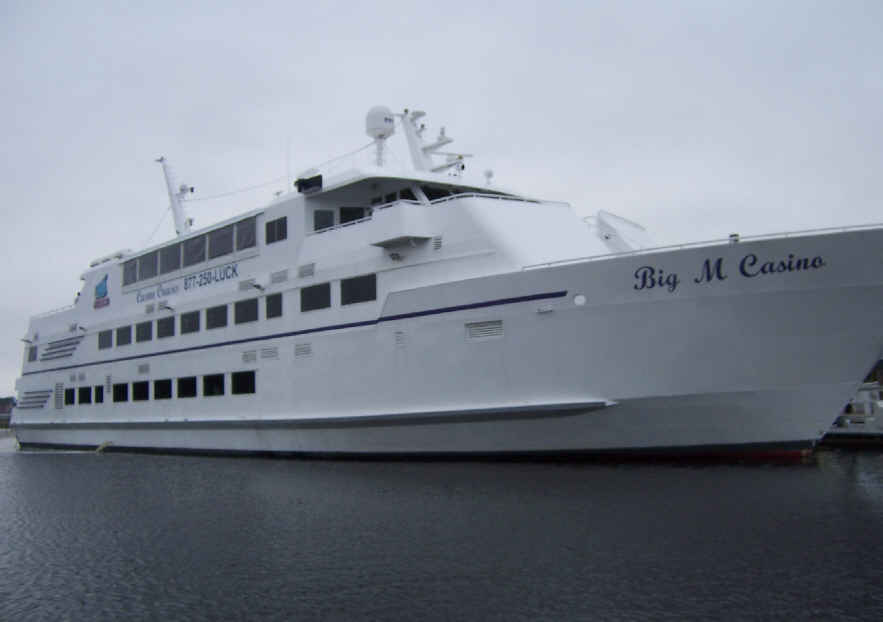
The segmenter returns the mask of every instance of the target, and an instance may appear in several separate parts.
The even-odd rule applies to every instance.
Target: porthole
[[[576,306],[581,306],[585,305],[587,300],[585,296],[581,294],[579,294],[574,297],[573,301]]]

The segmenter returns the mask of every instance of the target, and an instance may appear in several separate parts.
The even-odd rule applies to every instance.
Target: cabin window
[[[282,301],[282,294],[280,293],[270,295],[266,296],[266,318],[269,319],[282,316],[283,312]]]
[[[116,329],[116,342],[117,346],[121,346],[131,344],[132,340],[132,326],[124,326]]]
[[[181,265],[181,243],[177,243],[163,248],[159,250],[160,262],[160,273],[165,274],[180,269]]]
[[[234,305],[234,322],[238,324],[257,321],[258,317],[258,301],[257,297],[252,299],[237,301]]]
[[[212,396],[220,396],[224,395],[224,374],[212,374],[203,376],[203,396],[207,397]]]
[[[198,332],[200,329],[200,311],[193,311],[195,312],[182,313],[180,317],[181,328],[180,331],[182,335],[187,333]]]
[[[106,330],[98,332],[98,349],[110,349],[113,345],[113,330]]]
[[[232,394],[252,394],[256,392],[255,371],[244,371],[240,372],[233,372],[231,376]]]
[[[379,196],[375,197],[370,200],[370,204],[373,206],[382,204],[383,200],[383,196]]]
[[[92,404],[92,386],[87,386],[85,387],[78,387],[78,404]]]
[[[334,210],[318,209],[314,211],[314,231],[317,231],[334,226]]]
[[[195,265],[206,260],[206,237],[203,235],[183,241],[183,263],[184,267]]]
[[[104,391],[104,387],[100,385],[96,385],[98,386],[94,386],[94,401],[97,405],[97,403],[103,403]]]
[[[163,318],[157,320],[157,338],[164,338],[174,336],[175,332],[175,318],[172,316]]]
[[[123,402],[128,401],[128,383],[121,383],[119,384],[114,384],[112,389],[114,402]]]
[[[158,252],[155,251],[142,256],[138,260],[138,280],[143,280],[155,277],[158,272]]]
[[[206,329],[212,329],[227,326],[227,304],[206,309]]]
[[[253,217],[238,222],[235,226],[236,232],[236,249],[240,250],[256,246],[256,219]]]
[[[136,258],[128,261],[123,264],[123,286],[128,285],[137,281],[137,272],[138,268]]]
[[[29,346],[28,351],[27,358],[28,362],[33,362],[37,360],[38,346]]]
[[[450,192],[447,190],[442,188],[430,186],[421,186],[422,190],[430,201],[433,201],[450,195]]]
[[[208,253],[210,259],[232,253],[234,245],[234,229],[233,224],[208,233],[209,246]]]
[[[395,192],[385,195],[384,199],[384,203],[392,203],[396,201],[397,199],[397,194],[398,193]]]
[[[300,290],[301,298],[301,312],[326,308],[330,307],[330,283],[324,283],[303,288]]]
[[[65,389],[64,397],[64,401],[65,405],[71,405],[75,404],[75,398],[76,396],[74,388]]]
[[[170,399],[172,396],[172,383],[171,379],[154,380],[154,400],[165,399]]]
[[[149,382],[147,381],[132,382],[132,397],[133,401],[144,401],[149,400]]]
[[[284,240],[287,238],[287,217],[282,217],[280,218],[266,222],[266,243],[269,244]]]
[[[341,304],[345,305],[368,301],[376,300],[376,274],[367,275],[341,280]]]
[[[152,321],[144,322],[136,324],[136,342],[143,342],[152,340]]]
[[[399,196],[401,200],[417,201],[417,199],[413,192],[410,188],[404,188],[399,191]]]
[[[192,398],[197,396],[197,381],[196,377],[183,377],[177,379],[177,398]]]
[[[365,208],[359,207],[340,207],[340,223],[342,224],[358,220],[366,217]]]

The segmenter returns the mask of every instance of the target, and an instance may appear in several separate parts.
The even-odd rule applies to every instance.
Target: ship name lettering
[[[728,277],[723,270],[723,258],[719,257],[714,262],[713,267],[710,259],[705,259],[700,275],[694,278],[694,283],[699,284],[704,281],[710,283],[713,279],[724,280]]]
[[[637,282],[634,285],[634,289],[638,291],[658,287],[666,287],[669,292],[673,292],[677,289],[680,279],[676,273],[671,273],[665,274],[663,270],[654,268],[650,266],[642,266],[635,271],[634,276]]]
[[[762,261],[755,254],[751,253],[742,258],[739,265],[740,272],[744,277],[752,278],[762,275],[789,272],[813,270],[821,268],[827,265],[822,256],[796,258],[794,254],[789,254],[787,259]]]

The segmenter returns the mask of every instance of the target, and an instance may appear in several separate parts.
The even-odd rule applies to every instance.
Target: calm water
[[[500,620],[623,619],[883,619],[883,452],[826,451],[810,465],[617,465],[584,463],[348,462],[71,453],[14,453],[0,451],[0,620],[439,619]]]

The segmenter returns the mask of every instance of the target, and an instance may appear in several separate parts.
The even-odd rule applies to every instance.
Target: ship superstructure
[[[369,111],[365,127],[373,140],[372,162],[354,168],[320,167],[298,177],[295,192],[281,195],[266,206],[196,231],[182,208],[189,187],[176,187],[162,158],[178,237],[137,252],[120,251],[91,262],[75,305],[30,319],[13,425],[21,445],[72,446],[171,450],[337,454],[461,454],[609,452],[774,452],[809,449],[825,431],[883,349],[878,310],[883,299],[880,252],[883,229],[875,226],[652,249],[642,227],[604,211],[584,220],[567,204],[522,196],[468,176],[465,154],[440,152],[451,141],[443,129],[434,141],[425,140],[420,111],[391,112],[382,106]],[[411,165],[397,168],[387,161],[386,141],[398,127],[405,135]]]

